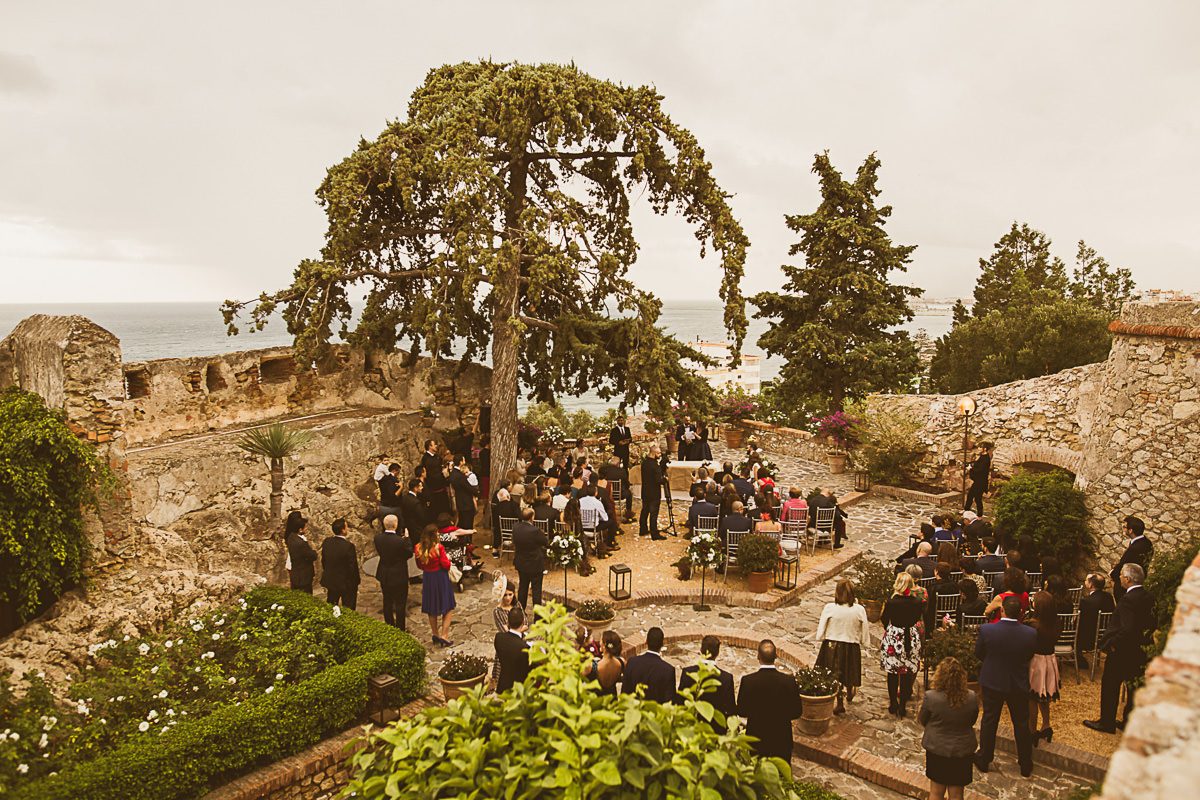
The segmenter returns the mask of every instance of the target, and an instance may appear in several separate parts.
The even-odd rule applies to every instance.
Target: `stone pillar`
[[[82,316],[52,316],[38,314],[25,319],[0,343],[0,388],[15,386],[41,396],[48,407],[64,411],[68,425],[77,435],[95,445],[99,458],[110,466],[117,480],[114,495],[101,498],[99,520],[89,520],[89,533],[98,558],[122,553],[131,543],[131,515],[126,474],[128,469],[123,438],[123,410],[125,393],[120,344],[116,336]]]
[[[1200,302],[1126,303],[1119,319],[1109,326],[1114,335],[1111,353],[1095,383],[1095,404],[1088,429],[1083,431],[1084,453],[1077,479],[1086,496],[1093,526],[1100,536],[1101,563],[1109,562],[1124,547],[1121,518],[1129,514],[1143,518],[1156,545],[1170,547],[1194,530],[1194,510],[1200,507]]]

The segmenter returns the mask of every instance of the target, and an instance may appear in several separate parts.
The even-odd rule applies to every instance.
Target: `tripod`
[[[667,532],[672,536],[678,536],[674,521],[673,508],[673,501],[669,478],[665,473],[665,466],[664,468],[664,474],[662,478],[662,487],[666,504],[668,511],[668,517]]]

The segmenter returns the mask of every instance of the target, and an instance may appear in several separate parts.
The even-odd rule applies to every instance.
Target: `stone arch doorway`
[[[1030,443],[1020,443],[1007,452],[1003,452],[1003,444],[998,448],[997,459],[1006,462],[1014,472],[1024,472],[1043,473],[1058,469],[1065,471],[1075,478],[1081,466],[1082,453],[1070,449]]]

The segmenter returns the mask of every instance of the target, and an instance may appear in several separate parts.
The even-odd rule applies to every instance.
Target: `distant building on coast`
[[[718,361],[719,366],[708,368],[696,368],[695,372],[705,378],[714,389],[719,389],[729,383],[741,388],[749,394],[758,394],[761,389],[760,369],[762,360],[762,356],[742,354],[741,364],[736,367],[731,366],[731,345],[728,341],[716,342],[703,340],[698,336],[696,340],[688,343],[693,348]]]
[[[1140,298],[1143,302],[1159,303],[1160,302],[1193,302],[1197,299],[1195,295],[1178,290],[1158,289],[1144,289],[1139,292]]]

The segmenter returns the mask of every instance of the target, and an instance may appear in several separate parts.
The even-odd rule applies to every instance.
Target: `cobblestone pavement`
[[[772,612],[753,609],[715,606],[711,612],[698,613],[686,605],[646,607],[619,612],[612,628],[624,638],[643,635],[650,626],[659,625],[669,634],[672,628],[710,624],[714,628],[735,629],[773,640],[791,650],[814,659],[818,643],[811,641],[823,605],[833,598],[833,579],[805,593],[795,604]],[[859,746],[879,756],[900,762],[924,774],[924,754],[920,745],[921,729],[914,719],[919,700],[912,702],[909,719],[899,720],[887,714],[885,678],[873,653],[864,653],[863,689],[848,709],[848,716],[862,724],[867,733]],[[881,558],[892,558],[903,548],[907,535],[936,510],[932,505],[870,495],[849,510],[848,531],[850,542]],[[1020,780],[1014,756],[999,751],[990,774],[977,774],[971,789],[1000,800],[1056,797],[1086,782],[1039,764],[1030,780]],[[492,619],[491,584],[486,582],[459,593],[452,634],[456,650],[492,658],[495,629]],[[797,759],[796,774],[820,783],[849,798],[892,798],[900,796],[852,776]],[[850,489],[848,476],[830,476],[824,466],[796,459],[777,458],[780,486],[799,483],[806,489],[829,482],[839,493]],[[450,651],[432,645],[427,619],[419,613],[420,586],[411,587],[408,628],[429,650],[428,670],[432,684],[436,684],[436,671]],[[719,661],[738,678],[754,665],[750,652],[723,652]],[[360,609],[378,616],[379,596],[374,580],[364,581]],[[667,655],[678,664],[692,663],[696,649],[682,646]],[[713,455],[724,456],[721,447]]]

